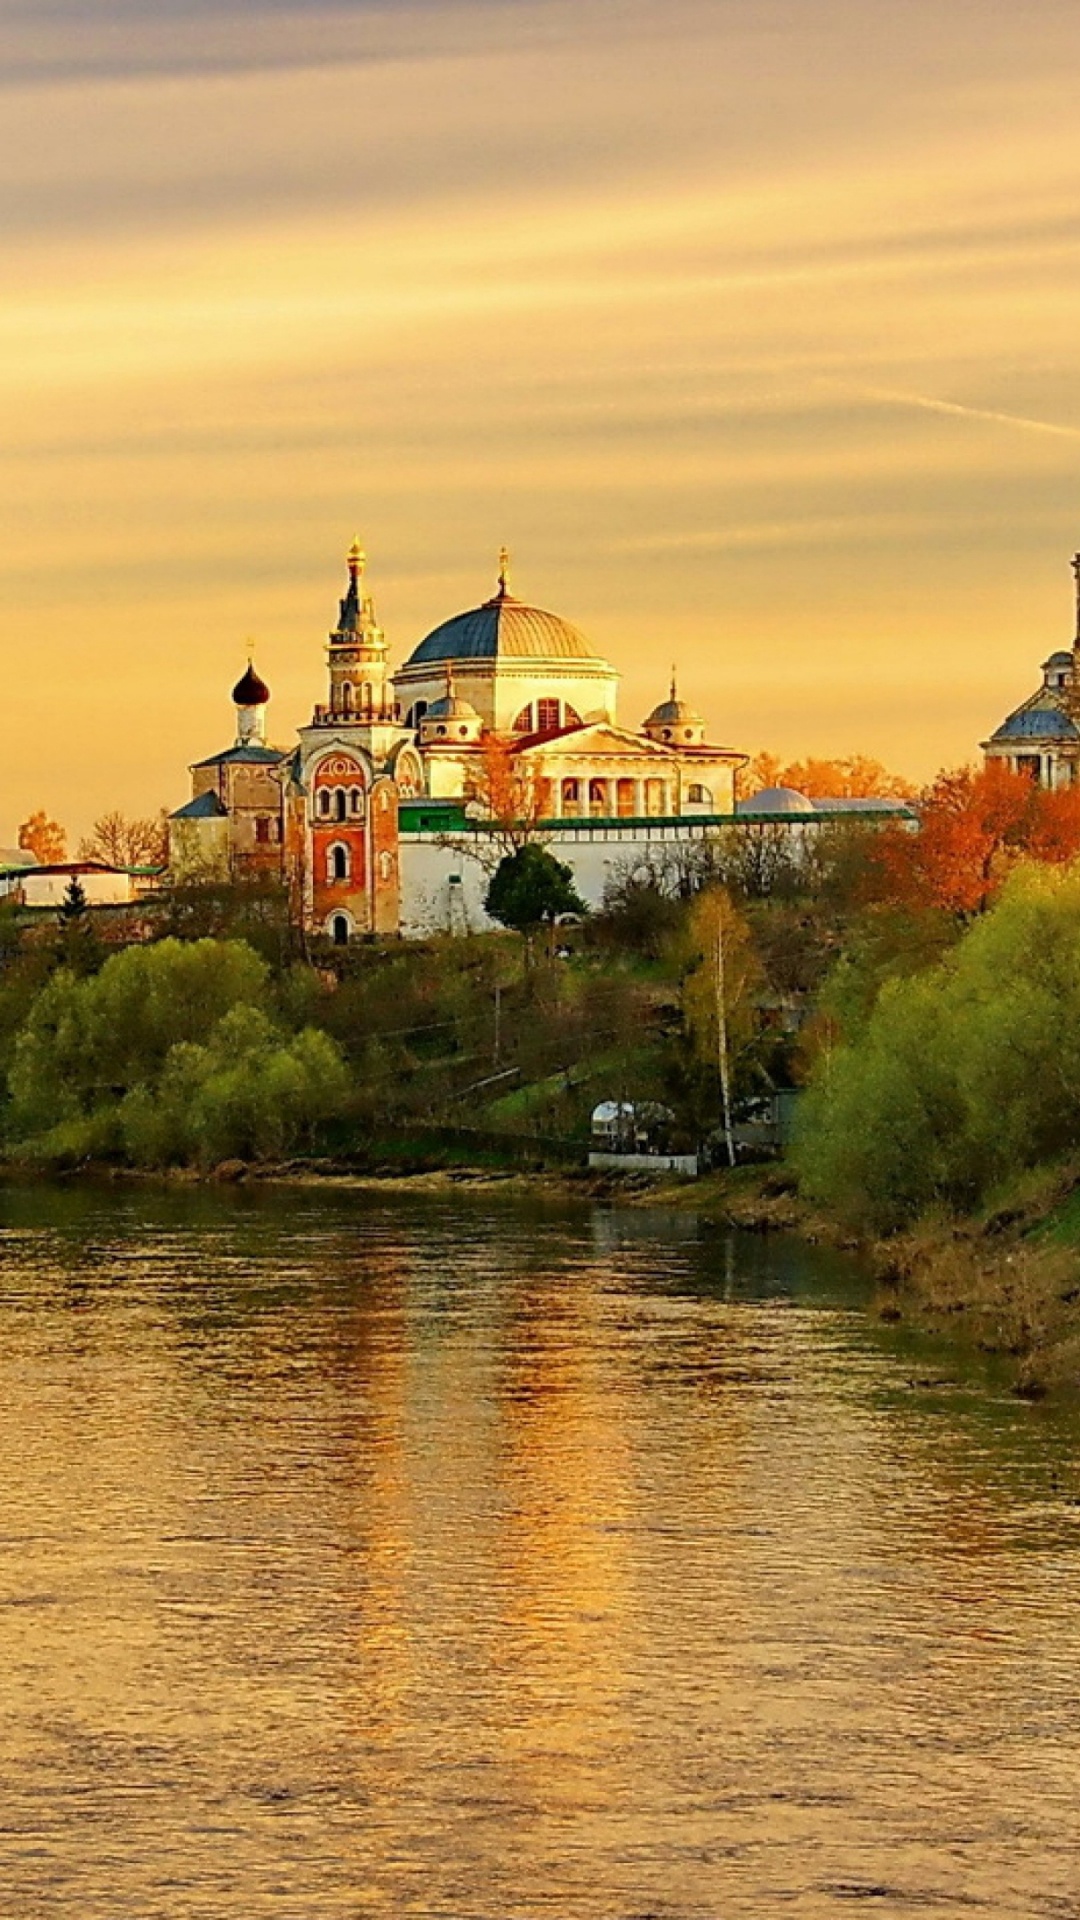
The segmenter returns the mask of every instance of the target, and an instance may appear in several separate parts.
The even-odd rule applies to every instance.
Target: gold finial
[[[356,535],[348,552],[348,566],[350,574],[354,580],[363,574],[366,564],[366,555],[360,537]]]
[[[455,687],[452,666],[449,662],[446,668],[446,698],[451,701],[455,696]]]
[[[677,701],[677,671],[676,666],[673,662],[671,669],[670,694],[670,699],[673,704]]]
[[[504,545],[499,549],[499,565],[498,586],[500,595],[507,595],[509,588],[509,573],[511,558],[508,548]]]

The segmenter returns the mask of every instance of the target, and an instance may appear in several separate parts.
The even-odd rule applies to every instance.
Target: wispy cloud
[[[1025,431],[1073,440],[1080,440],[1080,426],[1042,420],[997,409],[964,404],[941,398],[896,390],[867,386],[847,389],[853,396],[890,406],[912,408],[936,414],[1007,426]]]

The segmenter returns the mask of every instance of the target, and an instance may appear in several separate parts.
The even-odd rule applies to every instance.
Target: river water
[[[717,1920],[842,1914],[1080,1916],[1080,1432],[1069,1414],[1019,1405],[992,1379],[876,1324],[853,1269],[793,1242],[718,1235],[679,1215],[542,1207],[497,1198],[0,1190],[0,1915],[88,1920],[344,1920],[430,1916],[450,1920]]]

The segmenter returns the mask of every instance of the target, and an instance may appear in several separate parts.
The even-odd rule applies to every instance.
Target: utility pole
[[[495,1065],[499,1064],[501,1056],[501,1003],[502,991],[501,984],[497,982],[494,988],[494,1030],[493,1061]]]
[[[736,1166],[736,1153],[732,1127],[729,1050],[727,1021],[723,908],[722,896],[718,894],[716,904],[715,983],[719,1076],[721,1092],[723,1126],[729,1166]]]

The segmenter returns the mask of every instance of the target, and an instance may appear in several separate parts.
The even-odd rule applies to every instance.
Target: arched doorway
[[[331,923],[331,936],[333,943],[337,946],[343,946],[348,944],[350,936],[350,924],[348,918],[345,914],[339,913],[332,916]]]

